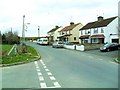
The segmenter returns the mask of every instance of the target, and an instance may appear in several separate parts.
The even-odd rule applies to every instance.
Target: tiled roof
[[[56,30],[61,27],[57,26],[56,27],[52,29],[49,31],[48,32],[48,33],[56,31]]]
[[[60,32],[62,31],[66,31],[71,30],[76,27],[76,26],[80,24],[79,22],[78,24],[74,24],[69,26],[64,27]]]
[[[104,19],[101,21],[99,21],[91,22],[87,24],[83,27],[79,30],[84,30],[93,28],[104,27],[108,25],[110,23],[116,18],[118,17],[116,16],[117,17],[107,18],[109,19]]]

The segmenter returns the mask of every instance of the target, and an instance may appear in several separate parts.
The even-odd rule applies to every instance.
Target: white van
[[[49,43],[48,38],[41,38],[37,40],[37,44],[44,45],[48,45]]]

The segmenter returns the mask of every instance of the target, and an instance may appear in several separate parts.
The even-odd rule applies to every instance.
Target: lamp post
[[[22,35],[22,41],[25,41],[25,30],[26,32],[25,26],[27,28],[26,24],[31,24],[29,23],[25,23],[25,15],[23,15],[23,22]]]
[[[38,26],[38,37],[40,37],[40,26]]]

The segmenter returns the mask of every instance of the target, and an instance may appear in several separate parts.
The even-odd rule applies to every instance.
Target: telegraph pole
[[[25,40],[25,15],[23,15],[23,23],[22,34],[22,38],[24,42]]]

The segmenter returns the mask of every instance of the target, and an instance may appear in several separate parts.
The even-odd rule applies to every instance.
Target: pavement
[[[114,62],[113,61],[114,55],[112,58],[110,53],[108,56],[104,55],[108,53],[102,54],[104,53],[99,54],[96,50],[92,52],[88,51],[82,52],[73,50],[69,50],[61,48],[58,49],[47,46],[41,46],[34,43],[28,43],[28,45],[30,45],[36,48],[36,49],[41,56],[41,60],[21,65],[6,67],[2,68],[2,87],[5,88],[118,88],[118,64]]]

